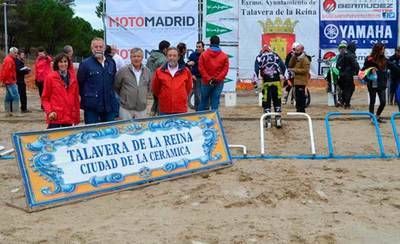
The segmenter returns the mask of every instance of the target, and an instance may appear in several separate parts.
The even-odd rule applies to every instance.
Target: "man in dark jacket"
[[[81,107],[84,111],[85,124],[91,124],[95,123],[113,121],[119,109],[119,105],[116,98],[113,88],[114,80],[116,72],[116,65],[113,59],[104,55],[105,47],[103,39],[99,38],[94,38],[91,43],[92,56],[86,59],[80,64],[77,75],[79,84],[79,88],[81,99]]]
[[[170,43],[168,41],[164,40],[159,43],[159,49],[157,50],[153,50],[150,55],[150,56],[147,60],[146,66],[150,71],[150,77],[152,78],[157,68],[158,68],[165,64],[167,60],[166,57],[166,53],[169,47],[170,47]],[[158,114],[158,102],[157,97],[153,95],[153,104],[151,110],[151,115],[153,116]]]
[[[196,51],[192,53],[191,54],[188,59],[190,60],[186,63],[191,70],[193,77],[193,89],[195,101],[194,106],[195,106],[195,110],[198,111],[198,107],[200,102],[200,98],[201,80],[201,75],[198,68],[198,63],[200,55],[203,53],[204,49],[204,44],[201,40],[196,43]]]
[[[20,50],[19,49],[17,57],[15,61],[16,65],[16,73],[18,90],[20,98],[21,108],[21,113],[30,113],[31,111],[27,109],[27,98],[26,89],[25,76],[29,73],[31,69],[25,66],[25,55],[24,51]]]
[[[353,80],[354,75],[357,75],[360,68],[357,59],[355,52],[356,51],[356,47],[355,43],[351,43],[348,45],[341,43],[339,46],[339,51],[340,53],[338,57],[336,65],[340,72],[339,75],[338,84],[343,93],[341,93],[342,97],[341,100],[345,109],[349,109],[351,106],[351,98],[354,92],[355,88],[354,79]]]

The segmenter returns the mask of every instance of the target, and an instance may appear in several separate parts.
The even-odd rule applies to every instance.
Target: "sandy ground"
[[[217,243],[400,243],[400,165],[398,160],[385,160],[237,160],[230,168],[134,190],[125,191],[78,203],[29,214],[4,204],[10,200],[23,198],[21,179],[15,160],[0,160],[0,243],[186,243],[190,244]],[[259,154],[258,120],[262,110],[255,105],[257,100],[254,94],[240,97],[236,108],[222,108],[221,113],[229,144],[243,144],[247,146],[250,154]],[[374,128],[368,120],[334,120],[332,124],[336,154],[370,154],[378,152]],[[272,129],[265,132],[267,153],[277,155],[305,154],[310,152],[307,125],[304,120],[286,120],[282,130]],[[17,131],[44,129],[43,114],[37,109],[38,103],[35,93],[29,93],[30,107],[35,112],[18,118],[4,118],[4,114],[0,114],[0,145],[11,146],[10,133]],[[314,90],[312,106],[307,110],[314,120],[317,154],[327,154],[325,126],[322,119],[327,111],[345,111],[341,109],[326,108],[326,94],[321,90]],[[395,147],[390,124],[381,124],[386,153],[395,154]],[[354,110],[366,111],[366,90],[358,90],[353,101]],[[383,115],[387,117],[397,109],[388,105]],[[240,151],[232,149],[232,155],[239,155]],[[289,104],[284,111],[294,110]]]

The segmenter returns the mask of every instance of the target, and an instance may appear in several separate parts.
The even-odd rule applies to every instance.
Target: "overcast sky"
[[[90,23],[94,29],[103,29],[103,27],[102,20],[96,16],[95,11],[98,1],[96,0],[75,0],[75,6],[73,7],[76,15],[84,19]]]

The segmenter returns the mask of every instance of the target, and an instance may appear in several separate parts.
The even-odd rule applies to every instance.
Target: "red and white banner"
[[[106,0],[107,11],[106,16],[106,32],[107,44],[112,45],[116,45],[119,50],[120,54],[124,59],[128,60],[129,56],[129,50],[134,47],[141,47],[145,52],[146,59],[151,50],[158,49],[158,43],[163,40],[169,41],[172,46],[176,46],[179,42],[187,43],[188,50],[194,50],[196,42],[198,39],[198,5],[197,1],[189,0],[172,0],[166,1],[162,0],[140,1],[112,0]]]

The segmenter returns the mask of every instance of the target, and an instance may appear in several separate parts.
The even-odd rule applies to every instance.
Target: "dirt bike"
[[[323,59],[319,61],[322,63],[325,63],[328,67],[327,71],[324,72],[324,79],[328,82],[327,91],[333,99],[334,104],[336,107],[341,105],[342,104],[341,97],[341,92],[342,92],[338,85],[339,71],[336,66],[337,58],[337,57],[334,53],[330,53],[330,55],[324,55]]]

